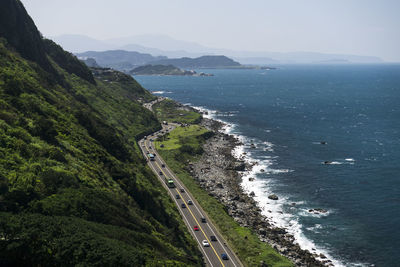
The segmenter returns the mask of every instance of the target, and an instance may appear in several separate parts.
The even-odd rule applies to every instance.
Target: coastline
[[[214,136],[207,140],[203,147],[204,152],[199,161],[188,165],[187,170],[203,189],[225,206],[229,215],[242,226],[250,228],[256,232],[260,240],[269,244],[281,254],[289,259],[297,266],[334,266],[333,262],[324,255],[302,249],[293,236],[286,229],[274,226],[267,217],[262,214],[262,209],[253,197],[255,195],[246,193],[241,184],[245,172],[251,170],[253,165],[239,158],[234,156],[235,149],[243,145],[235,136],[222,132],[228,126],[222,122],[212,119],[203,117],[201,125],[214,132]]]

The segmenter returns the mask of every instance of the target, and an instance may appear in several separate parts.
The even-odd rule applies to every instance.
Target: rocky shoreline
[[[244,192],[241,186],[242,178],[241,172],[252,169],[251,165],[234,157],[231,152],[235,147],[242,144],[235,137],[221,132],[224,125],[220,122],[214,120],[203,118],[202,125],[215,132],[214,136],[207,140],[203,147],[204,152],[200,160],[187,166],[187,169],[192,176],[200,185],[204,189],[212,196],[219,200],[224,205],[225,205],[230,216],[242,226],[251,228],[257,233],[260,240],[269,244],[281,254],[289,259],[297,266],[305,267],[308,266],[334,266],[332,262],[323,255],[301,249],[295,241],[294,237],[284,229],[276,227],[270,224],[267,218],[261,213],[261,209],[256,202],[251,196]],[[267,266],[266,264],[260,263],[261,266]]]

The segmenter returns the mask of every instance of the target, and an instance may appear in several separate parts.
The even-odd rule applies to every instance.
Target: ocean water
[[[208,110],[209,116],[229,123],[226,131],[237,136],[245,144],[235,150],[234,154],[256,164],[251,171],[244,174],[242,185],[247,192],[253,191],[264,213],[278,226],[284,227],[294,234],[298,243],[304,248],[317,253],[323,253],[338,266],[400,266],[400,65],[286,65],[274,70],[200,70],[216,75],[212,77],[147,76],[135,77],[144,87],[158,94]],[[276,201],[267,199],[269,194],[276,194],[280,199]],[[317,207],[327,212],[309,212]],[[251,149],[251,142],[257,147]],[[248,181],[251,176],[256,181]]]

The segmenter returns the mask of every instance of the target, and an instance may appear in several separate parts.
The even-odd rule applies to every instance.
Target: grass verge
[[[203,117],[199,113],[182,106],[176,102],[170,99],[166,99],[153,105],[153,109],[158,119],[161,121],[189,124],[199,123]]]

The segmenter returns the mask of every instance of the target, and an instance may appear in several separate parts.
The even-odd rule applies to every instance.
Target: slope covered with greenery
[[[179,123],[186,123],[190,124],[195,123],[199,123],[203,116],[191,108],[183,105],[170,99],[163,99],[165,100],[155,103],[152,107],[156,115],[160,121],[163,121]]]
[[[152,62],[151,64],[172,65],[182,68],[217,68],[236,67],[240,67],[241,64],[225,56],[209,55],[211,56],[203,56],[196,58],[191,58],[185,57],[181,58],[163,59]]]
[[[140,66],[135,68],[129,72],[130,74],[135,75],[192,75],[196,73],[194,72],[186,71],[176,67],[172,65],[152,65],[148,65]]]
[[[140,137],[160,128],[160,124],[151,112],[143,108],[139,101],[147,101],[154,98],[129,76],[110,70],[97,70],[94,77],[86,66],[50,40],[43,40],[19,0],[2,0],[0,4],[0,189],[0,265],[35,266],[105,265],[114,266],[202,266],[201,255],[172,202],[148,167],[140,152],[136,142]]]

